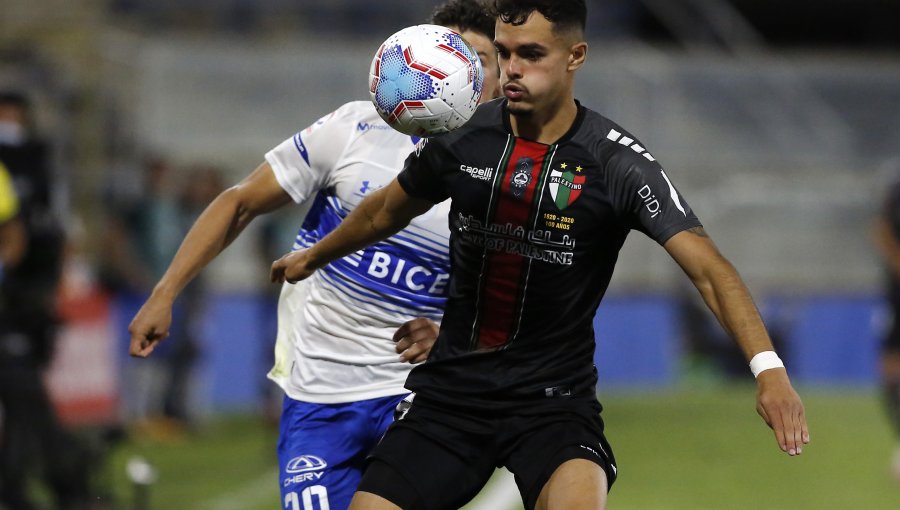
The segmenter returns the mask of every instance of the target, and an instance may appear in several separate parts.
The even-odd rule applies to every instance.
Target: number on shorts
[[[285,510],[330,510],[326,487],[320,485],[316,485],[305,488],[301,493],[299,498],[296,492],[287,493],[284,500]],[[315,496],[318,502],[318,508],[313,506],[313,496]],[[302,508],[300,504],[302,496]]]

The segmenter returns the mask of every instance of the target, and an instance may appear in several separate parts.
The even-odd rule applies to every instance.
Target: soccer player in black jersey
[[[608,490],[616,476],[615,459],[604,435],[595,389],[593,317],[610,281],[619,250],[630,230],[638,230],[657,241],[684,269],[724,328],[733,336],[758,376],[757,410],[774,432],[780,449],[795,456],[809,439],[802,403],[791,385],[744,283],[730,263],[722,256],[652,153],[623,128],[576,102],[572,83],[588,52],[583,36],[586,13],[584,0],[496,0],[496,41],[504,98],[482,105],[465,127],[421,143],[396,180],[363,202],[335,231],[308,250],[290,253],[272,264],[273,281],[296,281],[310,276],[318,267],[393,233],[438,202],[451,198],[451,273],[449,296],[438,340],[426,363],[412,370],[406,386],[418,395],[405,416],[390,428],[373,454],[350,509],[455,509],[478,493],[496,466],[506,466],[515,475],[526,509],[604,509]]]

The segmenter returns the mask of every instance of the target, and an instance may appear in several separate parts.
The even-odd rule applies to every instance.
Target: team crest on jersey
[[[552,198],[558,209],[563,210],[572,204],[580,195],[587,177],[583,173],[584,168],[576,164],[574,168],[568,163],[563,162],[558,169],[552,170],[549,181],[549,190]]]
[[[523,195],[532,177],[531,174],[534,164],[534,160],[528,157],[522,157],[517,161],[515,169],[510,178],[510,190],[516,198],[521,198]]]

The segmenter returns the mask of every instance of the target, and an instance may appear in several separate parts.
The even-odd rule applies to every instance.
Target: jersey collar
[[[576,117],[571,126],[564,135],[557,140],[554,144],[555,145],[568,141],[574,136],[581,126],[585,116],[585,109],[577,99],[575,99],[577,110]],[[514,135],[510,120],[510,115],[507,109],[508,100],[503,97],[501,105],[501,116],[504,127],[507,133]]]

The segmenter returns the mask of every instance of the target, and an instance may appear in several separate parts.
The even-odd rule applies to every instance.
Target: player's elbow
[[[705,295],[717,293],[718,289],[731,287],[737,283],[740,283],[741,279],[736,269],[730,261],[722,255],[717,253],[716,255],[708,258],[700,265],[695,270],[690,272],[690,278],[699,291]]]
[[[233,223],[242,228],[248,224],[257,216],[264,212],[263,208],[258,206],[247,193],[243,191],[241,185],[236,185],[228,188],[218,195],[209,208],[213,209],[231,217]]]

